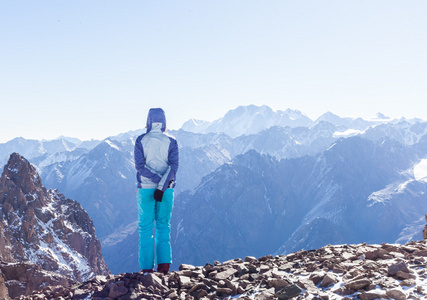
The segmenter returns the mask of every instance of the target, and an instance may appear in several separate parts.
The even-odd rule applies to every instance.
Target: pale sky
[[[0,1],[0,143],[19,136],[38,139],[52,139],[62,135],[87,139],[98,139],[144,127],[149,107],[162,107],[166,112],[169,128],[177,129],[190,118],[212,121],[240,105],[264,104],[278,110],[297,109],[313,119],[327,111],[343,116],[373,117],[378,111],[392,117],[427,118],[427,1],[355,0],[319,1],[254,0],[170,1],[59,1]]]

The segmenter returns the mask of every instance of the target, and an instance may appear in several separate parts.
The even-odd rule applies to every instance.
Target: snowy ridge
[[[58,265],[59,273],[65,274],[73,277],[76,269],[80,275],[82,280],[87,280],[95,275],[89,265],[86,257],[85,257],[70,246],[67,240],[70,235],[78,233],[83,236],[90,236],[88,233],[83,231],[80,227],[76,226],[68,221],[68,216],[72,211],[64,197],[56,191],[49,190],[48,204],[42,208],[43,213],[52,217],[45,222],[36,217],[38,226],[35,230],[40,233],[42,239],[39,245],[35,245],[24,250],[30,262],[43,266],[47,261],[56,261]],[[62,220],[63,224],[69,229],[69,232],[58,231],[58,227],[56,223],[61,221],[58,220]]]
[[[66,200],[63,196],[55,191],[49,190],[46,206],[40,208],[42,218],[34,215],[36,223],[32,230],[38,235],[37,242],[28,243],[22,238],[17,238],[23,245],[24,256],[23,259],[64,275],[79,279],[86,280],[95,275],[86,258],[69,244],[69,240],[72,235],[81,235],[86,244],[86,240],[94,238],[88,233],[83,231],[82,228],[68,221],[69,215],[73,213],[74,208],[70,208],[70,200]],[[20,211],[11,213],[15,215],[14,220],[8,227],[14,232],[24,232],[24,216],[20,216]],[[57,269],[51,269],[52,264],[57,265]],[[28,203],[35,201],[31,199]],[[67,230],[65,231],[63,225]]]
[[[411,169],[402,173],[403,180],[397,181],[390,184],[385,188],[374,192],[368,197],[369,207],[378,203],[390,203],[390,200],[400,194],[403,194],[408,192],[411,193],[412,197],[417,197],[422,195],[425,193],[421,190],[416,192],[411,192],[411,187],[414,183],[418,182],[423,183],[427,183],[427,159],[423,159],[419,162]]]
[[[414,168],[414,174],[415,180],[420,181],[427,182],[427,159],[422,159]]]
[[[290,127],[304,126],[308,127],[312,124],[311,120],[300,112],[296,110],[275,111],[266,105],[260,106],[250,105],[248,106],[240,106],[226,113],[223,117],[212,122],[209,122],[197,120],[190,120],[183,124],[182,129],[188,131],[196,133],[224,133],[233,138],[243,135],[255,134],[273,126]]]
[[[7,262],[17,262],[33,264],[46,271],[54,272],[73,280],[87,280],[96,275],[105,275],[109,273],[102,256],[100,244],[97,238],[92,221],[79,203],[67,198],[56,190],[47,190],[42,184],[41,179],[34,167],[25,158],[14,152],[10,158],[0,179],[0,232],[2,232],[2,244],[10,247],[0,247],[0,256]]]
[[[362,136],[375,141],[382,141],[387,138],[389,139],[393,139],[404,145],[413,145],[419,143],[422,139],[427,133],[427,122],[420,122],[412,123],[406,120],[396,123],[378,124],[377,126],[373,126],[365,131]]]

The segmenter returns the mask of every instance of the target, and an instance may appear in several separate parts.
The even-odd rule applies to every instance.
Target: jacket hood
[[[163,109],[159,108],[151,108],[149,111],[147,119],[147,133],[151,131],[153,123],[161,123],[161,131],[164,132],[165,132],[166,128],[166,118]]]

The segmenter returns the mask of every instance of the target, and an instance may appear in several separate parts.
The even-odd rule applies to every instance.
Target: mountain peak
[[[376,119],[383,120],[390,119],[390,117],[386,116],[383,114],[379,112],[376,114]]]
[[[244,114],[248,114],[267,113],[271,114],[274,113],[273,109],[268,106],[265,105],[259,106],[252,104],[251,105],[243,106],[238,106],[238,107],[227,112],[224,118],[231,117],[240,116]]]
[[[208,125],[209,127],[210,122],[196,119],[190,119],[183,124],[181,128],[182,130],[197,133],[201,133],[205,130]]]
[[[256,134],[273,126],[288,127],[298,127],[303,126],[307,127],[312,124],[312,120],[305,116],[300,111],[287,109],[286,111],[277,111],[266,105],[259,106],[252,104],[245,106],[240,106],[227,112],[223,117],[212,122],[190,120],[185,123],[182,127],[183,130],[195,133],[223,133],[233,138],[234,138],[244,135]]]
[[[12,153],[4,169],[2,177],[6,176],[11,179],[13,183],[17,186],[22,187],[24,194],[33,193],[37,189],[42,188],[42,181],[40,177],[35,168],[31,165],[29,161],[19,154],[17,153]]]
[[[316,122],[321,121],[328,121],[333,120],[342,119],[341,117],[329,111],[325,113],[320,116],[316,121]]]

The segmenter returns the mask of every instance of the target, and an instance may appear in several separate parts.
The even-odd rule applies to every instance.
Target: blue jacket
[[[179,161],[178,145],[175,139],[165,133],[166,125],[166,120],[164,112],[161,108],[154,108],[149,111],[147,122],[147,132],[139,136],[136,141],[134,150],[135,166],[137,173],[138,188],[156,188],[162,191],[175,186],[176,177]]]

